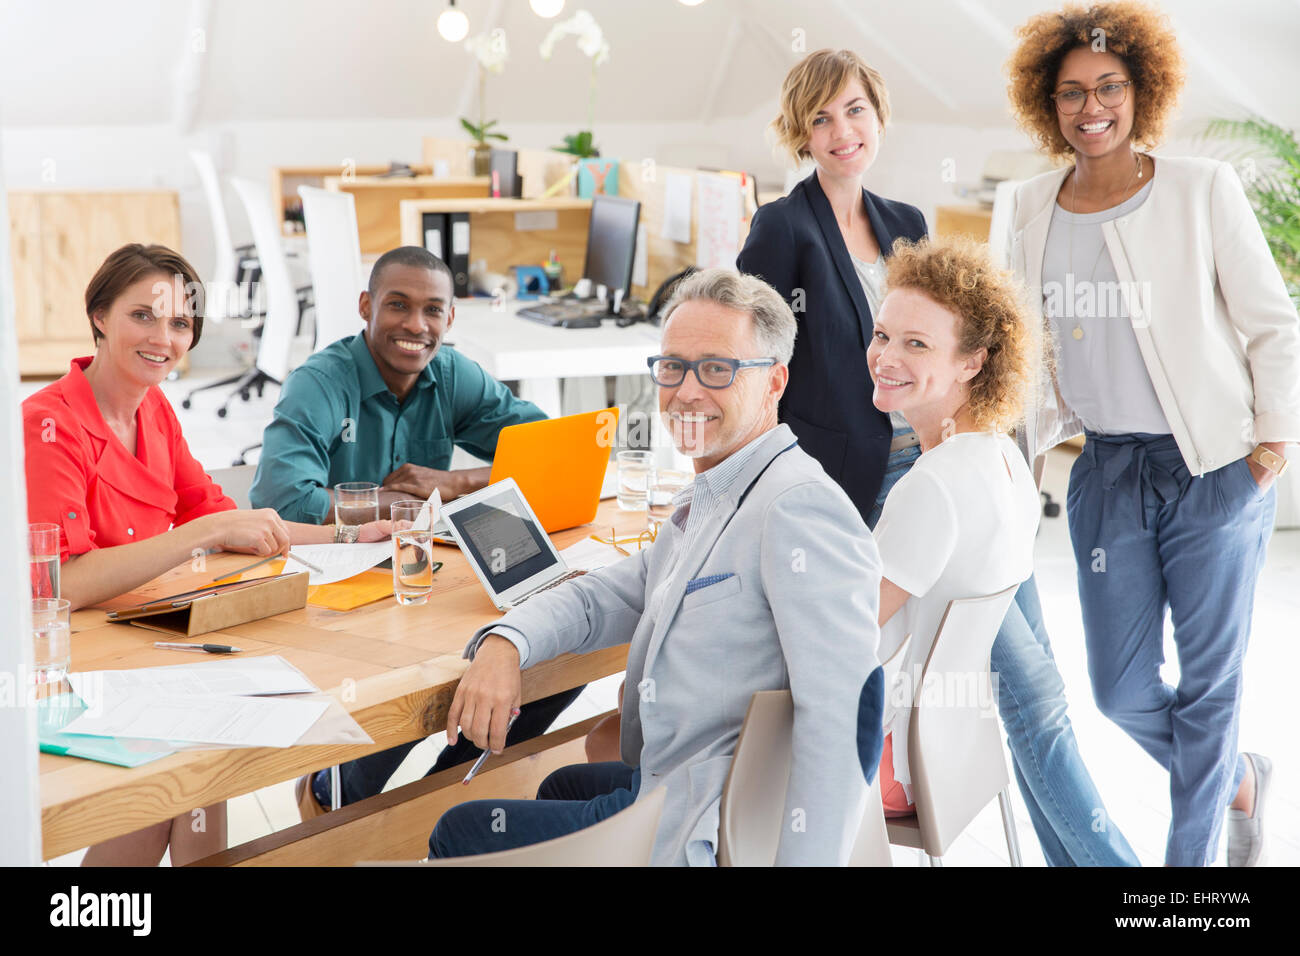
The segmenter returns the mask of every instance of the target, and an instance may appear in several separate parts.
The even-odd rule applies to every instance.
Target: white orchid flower
[[[581,52],[593,60],[595,65],[600,65],[608,60],[610,48],[603,36],[603,32],[589,11],[584,9],[578,11],[569,19],[554,25],[542,42],[539,49],[541,57],[547,61],[551,58],[556,43],[563,38],[571,35],[577,37],[577,44]]]
[[[505,31],[498,27],[490,33],[481,33],[465,41],[464,48],[475,56],[482,67],[489,72],[499,74],[503,72],[508,56],[508,48]]]

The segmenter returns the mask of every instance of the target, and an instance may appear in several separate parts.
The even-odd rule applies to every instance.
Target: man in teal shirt
[[[332,517],[332,487],[343,481],[371,481],[381,486],[381,518],[393,500],[429,496],[436,486],[444,501],[478,489],[487,484],[489,468],[448,471],[455,444],[481,459],[492,459],[501,427],[546,418],[534,404],[521,400],[458,351],[438,347],[455,320],[450,269],[440,260],[419,247],[402,247],[386,253],[375,264],[368,289],[360,294],[360,313],[366,329],[311,356],[286,379],[272,422],[264,432],[262,454],[249,499],[255,508],[272,507],[286,520],[318,524]]]
[[[272,507],[286,520],[320,523],[333,519],[332,486],[345,481],[371,481],[381,486],[381,517],[394,500],[429,496],[436,487],[444,501],[486,486],[490,468],[448,471],[454,444],[485,460],[493,457],[501,428],[546,417],[535,405],[518,399],[471,360],[440,344],[455,319],[450,268],[422,248],[407,246],[386,252],[373,266],[368,289],[360,294],[359,310],[365,329],[316,353],[288,376],[263,440],[262,453],[249,499],[254,508]],[[378,793],[413,746],[413,742],[342,765],[340,772],[344,805]],[[556,717],[584,689],[580,687],[523,706],[507,742],[512,744],[545,732]],[[328,775],[325,771],[299,783],[300,806],[307,817],[329,805]],[[463,740],[443,751],[431,773],[477,757],[480,751]]]

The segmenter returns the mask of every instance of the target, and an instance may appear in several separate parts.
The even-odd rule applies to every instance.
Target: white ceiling
[[[74,0],[15,2],[0,4],[0,90],[6,127],[170,124],[182,131],[239,121],[447,118],[475,112],[472,56],[437,36],[434,24],[445,0]],[[712,0],[690,9],[673,0],[570,0],[561,19],[580,6],[590,10],[604,29],[612,54],[599,73],[596,121],[705,122],[746,115],[774,101],[783,74],[800,56],[791,43],[801,29],[808,51],[826,46],[855,48],[882,71],[891,92],[896,120],[990,127],[1008,126],[1003,69],[1015,28],[1030,14],[1059,4],[1033,0]],[[1291,128],[1300,127],[1300,0],[1164,0],[1189,63],[1184,119],[1257,111]],[[471,22],[471,34],[497,26],[505,30],[511,50],[506,72],[488,79],[488,114],[503,122],[562,122],[577,128],[585,125],[588,64],[571,39],[562,42],[551,62],[541,61],[537,47],[552,22],[536,18],[525,0],[458,0]]]

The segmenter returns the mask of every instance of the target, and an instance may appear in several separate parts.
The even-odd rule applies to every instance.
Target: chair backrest
[[[199,150],[192,150],[189,155],[197,170],[211,218],[215,255],[213,270],[205,279],[205,318],[218,320],[237,315],[238,307],[231,307],[237,276],[237,268],[232,240],[215,165],[209,153]]]
[[[298,300],[289,270],[272,204],[269,186],[241,178],[231,178],[230,183],[241,200],[249,220],[262,272],[260,286],[265,298],[265,317],[256,362],[257,367],[277,382],[283,382],[289,371],[290,350],[298,321]]]
[[[220,486],[224,494],[233,499],[240,509],[249,509],[251,505],[249,499],[249,492],[256,473],[257,464],[251,464],[224,468],[212,469],[208,473],[214,482]]]
[[[908,746],[909,764],[919,826],[926,853],[940,857],[977,814],[1010,782],[1002,749],[1000,725],[989,675],[991,648],[1019,584],[995,594],[951,601],[936,632],[912,706]]]
[[[408,865],[466,867],[525,867],[529,866],[566,867],[588,866],[597,867],[636,867],[649,865],[667,788],[660,786],[636,801],[629,807],[598,823],[569,835],[529,846],[481,855],[424,861]]]
[[[347,192],[335,192],[308,186],[299,186],[298,191],[303,203],[303,210],[307,232],[316,328],[314,350],[318,351],[340,339],[354,334],[362,328],[357,302],[364,285],[354,196]]]
[[[786,826],[785,803],[793,753],[793,727],[794,707],[791,691],[761,691],[753,694],[738,740],[720,804],[717,858],[720,866],[772,866],[776,859],[781,835]],[[870,788],[866,810],[850,860],[850,866],[891,866],[891,857],[877,780]]]

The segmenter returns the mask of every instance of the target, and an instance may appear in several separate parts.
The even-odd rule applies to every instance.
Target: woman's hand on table
[[[369,543],[382,541],[391,537],[393,530],[393,521],[386,519],[363,523],[359,528],[358,543]]]
[[[203,529],[208,535],[211,546],[222,550],[266,556],[286,552],[290,545],[290,534],[287,525],[272,508],[248,510],[232,510],[213,513],[198,519],[194,523],[207,523]]]
[[[459,682],[447,719],[447,743],[453,745],[458,741],[458,730],[476,746],[496,753],[504,749],[508,724],[512,714],[520,705],[522,693],[519,652],[511,642],[498,635],[488,635],[480,645],[470,666]]]

